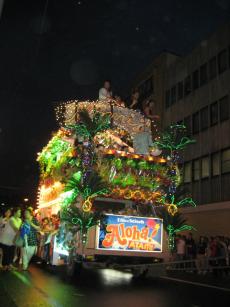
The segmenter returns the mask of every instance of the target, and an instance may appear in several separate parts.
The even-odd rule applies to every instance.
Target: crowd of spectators
[[[54,237],[58,230],[59,226],[59,217],[54,214],[49,217],[41,218],[41,215],[35,213],[32,207],[29,207],[22,211],[22,209],[18,207],[14,208],[6,208],[0,217],[0,269],[7,270],[14,270],[20,268],[27,270],[31,259],[34,255],[38,255],[45,263],[50,263],[50,258],[54,244]],[[16,266],[17,261],[19,266]]]
[[[196,241],[193,237],[192,232],[187,236],[177,235],[176,239],[175,260],[180,261],[185,261],[186,267],[190,267],[193,272],[193,268],[199,274],[205,274],[209,271],[221,272],[228,273],[229,262],[230,252],[230,238],[223,236],[211,236],[213,237],[200,236],[199,240]]]

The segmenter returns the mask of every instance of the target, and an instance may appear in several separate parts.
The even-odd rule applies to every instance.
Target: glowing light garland
[[[183,125],[181,125],[175,124],[177,125],[172,125],[169,127],[169,131],[163,133],[160,139],[161,140],[156,140],[155,143],[159,148],[163,149],[167,149],[171,151],[171,152],[174,151],[182,150],[183,149],[190,144],[195,143],[195,140],[190,139],[189,137],[183,136],[182,137],[178,139],[178,132],[185,133],[186,129],[187,128]]]
[[[131,109],[125,108],[121,106],[116,105],[116,101],[87,101],[81,102],[76,100],[76,101],[63,102],[61,105],[56,107],[56,119],[62,126],[67,125],[75,124],[77,116],[81,110],[86,109],[92,117],[95,110],[103,114],[110,114],[113,122],[114,126],[128,131],[131,136],[139,132],[140,128],[144,126],[146,131],[151,132],[151,120],[148,119],[138,111]]]
[[[188,225],[184,225],[178,228],[176,228],[172,225],[168,225],[167,229],[168,231],[168,236],[169,234],[168,241],[169,249],[172,253],[174,251],[175,247],[175,237],[176,233],[178,233],[183,231],[187,231],[196,230],[193,226]]]

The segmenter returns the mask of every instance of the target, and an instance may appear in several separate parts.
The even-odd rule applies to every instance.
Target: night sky
[[[219,26],[230,19],[230,0],[131,0],[42,0],[19,0],[6,0],[0,22],[0,157],[0,186],[13,186],[18,187],[18,201],[25,196],[33,197],[36,193],[38,178],[38,171],[36,161],[36,154],[48,142],[52,131],[56,130],[53,108],[54,102],[71,99],[86,99],[97,98],[98,89],[106,78],[112,79],[113,92],[125,96],[129,94],[130,85],[137,74],[151,62],[154,56],[163,50],[167,50],[183,55],[187,53],[201,41],[206,38]]]

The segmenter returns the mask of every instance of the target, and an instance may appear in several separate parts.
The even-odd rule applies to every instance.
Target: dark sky
[[[223,23],[230,20],[230,0],[106,0],[29,0],[6,0],[0,22],[0,185],[15,186],[19,188],[19,195],[35,195],[38,178],[37,166],[35,162],[37,153],[48,141],[52,131],[56,129],[53,110],[53,102],[73,98],[96,98],[98,89],[104,78],[111,78],[114,91],[122,95],[127,95],[129,86],[135,76],[152,61],[154,55],[163,50],[169,50],[182,55],[186,53]]]

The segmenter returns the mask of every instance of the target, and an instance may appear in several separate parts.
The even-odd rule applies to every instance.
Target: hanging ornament
[[[170,215],[171,214],[173,217],[178,211],[178,209],[176,205],[174,204],[166,204],[167,208],[167,209]]]
[[[132,197],[132,191],[130,190],[126,190],[124,193],[124,198],[127,199],[131,199]]]
[[[92,207],[92,203],[90,197],[88,197],[84,202],[82,206],[83,211],[85,212],[89,212],[90,211]]]

